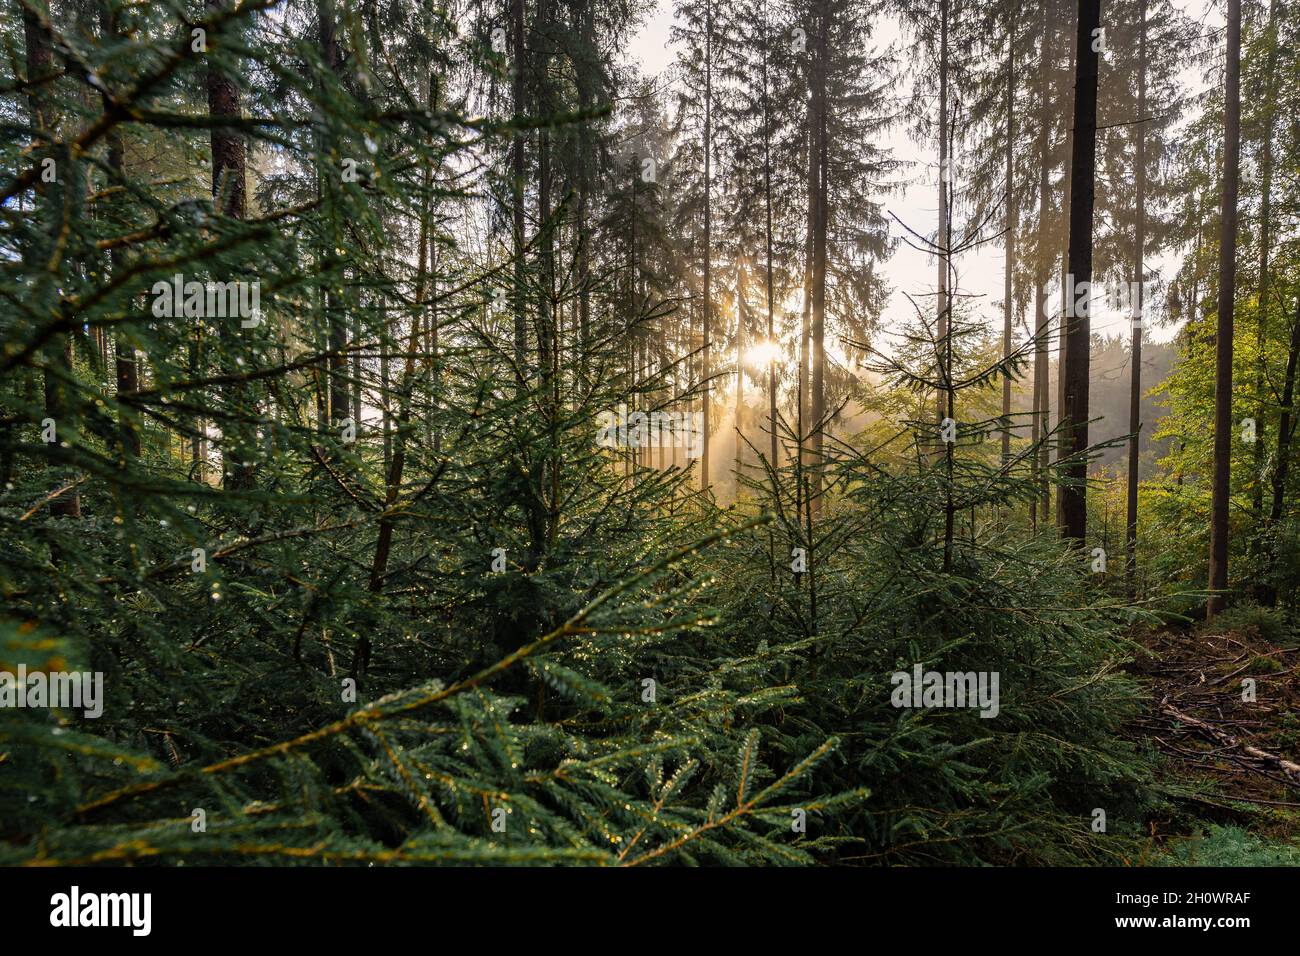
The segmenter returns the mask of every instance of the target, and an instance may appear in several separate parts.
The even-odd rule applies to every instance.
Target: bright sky
[[[933,230],[937,217],[937,158],[933,145],[914,143],[902,128],[891,132],[888,142],[896,157],[912,165],[903,175],[913,181],[904,192],[888,197],[887,210],[921,233]],[[882,268],[894,292],[883,319],[886,330],[900,327],[913,312],[903,292],[917,296],[934,295],[937,269],[933,259],[901,243],[894,255]],[[629,54],[647,75],[658,74],[672,63],[677,51],[670,40],[673,0],[659,0],[629,45]],[[1004,257],[1000,244],[992,243],[961,257],[957,263],[960,292],[984,297],[971,303],[987,302],[987,310],[1001,307]],[[1128,333],[1129,315],[1098,304],[1094,309],[1092,331],[1098,334]],[[1194,13],[1194,19],[1211,29],[1222,24],[1222,13],[1211,0],[1175,0],[1176,5]],[[1149,262],[1154,272],[1167,279],[1174,274],[1180,256],[1170,252]],[[882,47],[898,37],[898,25],[890,18],[880,20],[873,39]],[[1143,336],[1154,341],[1169,341],[1177,330],[1174,326],[1160,327],[1148,321]],[[1184,82],[1200,87],[1199,71],[1188,70]],[[891,225],[895,236],[906,234],[891,218]],[[955,157],[955,168],[960,169],[960,155]]]

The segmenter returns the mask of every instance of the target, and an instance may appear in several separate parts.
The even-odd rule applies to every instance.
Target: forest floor
[[[1278,635],[1278,642],[1265,636],[1256,627],[1236,628],[1219,633],[1203,624],[1190,631],[1161,631],[1147,635],[1141,642],[1150,654],[1135,661],[1129,669],[1146,680],[1151,692],[1150,706],[1133,728],[1136,734],[1151,742],[1163,756],[1160,782],[1177,810],[1149,824],[1152,841],[1163,847],[1204,823],[1244,829],[1266,844],[1295,845],[1300,842],[1300,659],[1295,635]],[[1254,701],[1248,700],[1244,680],[1254,679]]]

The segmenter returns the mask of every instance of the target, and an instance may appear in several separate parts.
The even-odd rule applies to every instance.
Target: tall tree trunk
[[[1241,25],[1240,0],[1228,0],[1226,35],[1225,94],[1225,129],[1223,167],[1216,354],[1213,474],[1208,585],[1211,590],[1225,591],[1228,583],[1230,476],[1232,421],[1232,373],[1239,173],[1240,139],[1240,47]],[[1224,607],[1224,595],[1210,596],[1207,606],[1207,616],[1212,616]]]
[[[814,237],[817,227],[818,163],[815,132],[817,103],[813,90],[814,83],[810,73],[807,119],[805,134],[807,167],[806,174],[807,205],[804,241],[804,258],[803,297],[800,327],[798,397],[798,461],[801,469],[808,461],[806,445],[809,417],[810,357],[814,262]],[[796,489],[796,496],[802,496],[802,477],[800,477]]]
[[[432,200],[432,164],[425,162],[423,170],[417,241],[417,269],[411,298],[413,305],[405,348],[401,348],[400,318],[389,322],[386,302],[381,302],[381,321],[384,337],[384,351],[381,355],[381,383],[384,399],[385,458],[386,462],[384,510],[381,514],[369,581],[369,590],[376,593],[383,590],[396,519],[390,510],[400,494],[411,432],[412,397],[417,371],[417,361],[424,327],[421,320],[429,296],[431,264],[429,256],[435,211]],[[392,413],[389,386],[391,375],[387,352],[390,330],[395,328],[400,352],[406,357],[398,384],[396,416]],[[363,636],[358,643],[358,653],[353,666],[355,672],[363,671],[369,654],[369,643]],[[426,98],[426,108],[432,110],[438,94],[430,77],[421,81],[421,92]]]
[[[351,338],[353,349],[350,359],[351,365],[350,369],[351,387],[351,416],[360,429],[362,401],[362,376],[361,353],[358,346],[362,338],[362,320],[361,307],[364,303],[358,303],[358,308],[352,318]]]
[[[1253,447],[1254,473],[1252,484],[1252,506],[1256,530],[1251,539],[1251,556],[1258,558],[1264,543],[1262,532],[1266,530],[1263,502],[1264,497],[1263,454],[1267,415],[1265,403],[1266,379],[1267,328],[1270,288],[1272,226],[1273,132],[1276,92],[1278,0],[1271,0],[1266,35],[1267,48],[1261,95],[1263,119],[1260,153],[1260,185],[1261,191],[1259,237],[1259,258],[1257,304],[1255,385],[1257,430]]]
[[[114,338],[116,392],[119,397],[137,391],[140,385],[134,347],[127,336],[119,331]],[[141,452],[140,436],[131,423],[124,407],[119,407],[119,428],[124,458],[138,458]],[[124,149],[120,132],[116,128],[106,135],[108,150],[108,165],[114,179],[120,182],[124,179]],[[99,13],[101,32],[106,39],[112,41],[119,37],[115,12],[108,0],[100,0]],[[124,253],[120,247],[114,247],[108,256],[113,274],[119,274],[123,266]],[[108,104],[107,94],[102,94],[106,109]]]
[[[953,346],[954,320],[950,290],[952,271],[949,182],[953,179],[951,168],[950,123],[948,115],[948,46],[949,0],[941,0],[940,111],[940,160],[938,256],[939,277],[938,292],[939,301],[938,342],[940,353],[940,420],[947,419],[955,421],[955,389],[953,375]],[[955,440],[941,443],[945,475],[944,486],[943,572],[948,573],[953,568],[956,506],[953,482],[955,458]]]
[[[390,330],[386,299],[381,292],[378,307],[379,312],[380,344],[380,392],[383,447],[383,474],[387,476],[391,467],[392,455],[391,427],[392,423],[390,404],[389,350]]]
[[[431,290],[428,314],[428,341],[427,345],[428,381],[430,393],[430,409],[429,426],[432,450],[436,456],[441,452],[441,430],[435,426],[432,413],[437,410],[437,403],[440,397],[441,371],[439,363],[439,341],[440,331],[438,313],[438,298],[437,285],[438,269],[436,236],[431,235],[430,262],[430,286]]]
[[[539,229],[538,250],[539,282],[541,289],[538,299],[536,326],[539,365],[543,381],[552,382],[552,351],[555,341],[553,298],[554,258],[554,230],[549,227],[551,212],[551,193],[553,182],[551,134],[544,128],[538,132],[537,205]],[[533,60],[533,68],[536,79],[534,95],[539,115],[548,115],[552,109],[547,84],[548,55],[543,50],[536,53]],[[547,0],[539,0],[536,15],[537,30],[542,38],[548,34],[542,32],[549,24],[550,10]]]
[[[1300,361],[1300,293],[1298,291],[1288,353],[1278,430],[1276,459],[1272,482],[1271,504],[1264,536],[1266,540],[1269,556],[1269,570],[1274,578],[1278,577],[1277,556],[1277,535],[1283,512],[1285,495],[1289,472],[1290,450],[1295,428],[1294,406],[1297,365]],[[1261,603],[1271,607],[1277,603],[1277,589],[1274,581],[1268,581],[1260,590]]]
[[[1009,361],[1012,349],[1015,248],[1015,233],[1018,217],[1014,192],[1014,149],[1015,125],[1014,108],[1015,76],[1014,69],[1015,11],[1009,11],[1007,26],[1006,96],[1005,105],[1006,134],[1005,153],[1005,237],[1004,241],[1005,261],[1004,269],[1003,362]],[[1004,374],[1002,382],[1002,414],[1004,422],[1001,437],[1001,456],[1004,464],[1010,460],[1011,429],[1010,424],[1012,382],[1010,374]]]
[[[199,413],[194,415],[191,421],[192,434],[190,439],[191,479],[196,479],[201,483],[206,482],[206,469],[208,452],[206,437],[206,422],[203,414]],[[204,342],[201,325],[196,325],[192,331],[188,349],[188,373],[191,378],[197,378],[201,376],[204,365]],[[318,385],[318,398],[320,394]],[[200,390],[199,395],[204,395]]]
[[[639,365],[637,360],[638,332],[636,322],[638,311],[637,279],[639,271],[637,235],[638,214],[637,187],[639,176],[639,156],[634,151],[631,164],[631,198],[629,218],[629,247],[626,314],[628,319],[626,327],[630,345],[627,371],[630,394],[637,395]],[[640,445],[634,441],[630,446],[627,457],[628,461],[627,472],[630,476],[635,474]]]
[[[811,513],[815,517],[821,513],[822,492],[825,403],[825,316],[826,308],[828,201],[828,121],[829,103],[827,94],[830,16],[829,2],[820,3],[814,93],[817,103],[815,133],[817,164],[816,214],[813,241],[813,276],[811,330],[811,356],[812,360],[810,410],[812,429]]]
[[[211,129],[212,192],[218,215],[242,220],[246,215],[246,151],[243,137],[237,130],[215,124]],[[247,424],[232,418],[228,425],[223,424],[223,434],[228,427],[230,434],[223,436],[223,473],[226,487],[232,490],[248,490],[255,486],[255,473],[252,457],[256,452],[256,440]],[[241,95],[234,77],[227,74],[209,54],[207,76],[207,86],[209,113],[212,118],[241,118]],[[230,385],[229,395],[235,416],[243,416],[253,409],[247,386],[241,383]],[[228,6],[231,0],[205,0],[208,11],[215,13]],[[237,326],[220,337],[228,342],[241,331]]]
[[[25,4],[19,4],[24,31],[26,78],[32,82],[27,94],[29,120],[34,132],[31,146],[32,162],[40,164],[47,159],[56,161],[56,179],[47,185],[39,177],[36,184],[35,217],[39,221],[50,215],[52,221],[41,224],[40,241],[32,244],[24,255],[26,268],[33,277],[44,268],[49,249],[46,245],[46,229],[58,231],[63,214],[61,197],[64,190],[75,188],[73,170],[59,167],[64,158],[55,156],[41,133],[54,130],[58,121],[52,107],[43,100],[41,90],[46,87],[35,82],[54,70],[51,37],[41,21],[49,15],[47,0],[36,0],[31,5],[40,16]],[[55,422],[56,431],[71,428],[68,412],[69,400],[65,378],[72,373],[73,344],[71,335],[56,337],[51,346],[42,352],[46,367],[43,378],[44,415]],[[79,492],[74,488],[50,501],[50,513],[54,516],[81,517]],[[35,282],[42,300],[38,308],[43,315],[53,311],[53,303],[47,301],[56,294],[54,283],[46,279]]]
[[[1054,409],[1058,428],[1064,420],[1065,396],[1065,379],[1063,373],[1066,365],[1068,346],[1066,315],[1068,298],[1073,292],[1070,281],[1069,258],[1069,240],[1068,215],[1071,207],[1072,185],[1070,176],[1065,174],[1062,214],[1066,227],[1062,229],[1060,255],[1061,299],[1061,321],[1058,334],[1057,372]],[[1076,73],[1077,56],[1067,31],[1064,35],[1068,49],[1069,62],[1067,76],[1074,77]],[[1075,130],[1073,124],[1067,124],[1065,132],[1064,156],[1072,160]],[[1068,100],[1062,104],[1063,112],[1070,113],[1073,109],[1074,90],[1070,89]],[[1045,393],[1044,413],[1049,420],[1053,409],[1049,409],[1051,391],[1050,386]],[[1047,498],[1051,488],[1044,486],[1044,500],[1045,515],[1050,508],[1050,502]],[[1056,460],[1060,460],[1065,451],[1059,444],[1056,448]]]
[[[1141,425],[1142,355],[1144,313],[1146,164],[1147,5],[1147,0],[1139,0],[1138,98],[1136,134],[1135,183],[1135,237],[1133,275],[1133,293],[1136,297],[1132,326],[1129,436],[1126,496],[1126,585],[1130,598],[1136,594],[1136,558],[1139,468],[1139,433]]]
[[[941,421],[948,413],[947,389],[943,384],[950,376],[951,370],[945,367],[944,355],[951,316],[951,308],[948,291],[950,228],[948,220],[949,208],[948,186],[950,177],[948,97],[948,57],[949,0],[940,0],[939,121],[938,128],[939,146],[938,223],[936,244],[938,248],[937,273],[936,363],[939,373],[937,378],[941,385],[936,396],[936,418]]]
[[[771,165],[771,137],[769,91],[769,45],[767,9],[764,3],[762,15],[762,100],[763,182],[765,210],[766,296],[767,341],[770,352],[768,367],[769,426],[770,434],[770,460],[772,469],[778,468],[778,419],[777,404],[776,337],[774,321],[773,224],[773,213]]]
[[[578,133],[580,154],[577,173],[578,185],[577,234],[578,328],[580,362],[579,375],[585,389],[590,331],[590,217],[591,169],[597,160],[590,121],[584,121]],[[594,29],[593,21],[595,0],[584,0],[581,16],[581,28],[583,64],[575,72],[580,111],[590,110],[592,98],[590,80],[592,72],[596,67],[593,55]]]
[[[525,134],[517,129],[513,134],[512,153],[512,237],[514,290],[512,295],[514,341],[518,383],[521,390],[527,374],[527,338],[524,253],[525,247],[525,218],[524,197],[525,171]],[[511,0],[511,24],[513,44],[512,82],[512,105],[516,117],[522,117],[526,111],[525,96],[526,62],[524,0]]]
[[[702,310],[702,303],[699,297],[693,293],[688,296],[689,310],[689,321],[686,371],[686,380],[690,395],[688,399],[688,411],[692,417],[691,422],[694,428],[695,416],[703,414],[697,408],[695,396],[696,387],[700,380],[699,371],[698,350],[703,340],[702,322],[698,321],[699,314]],[[695,263],[697,248],[702,238],[702,230],[697,221],[696,211],[692,209],[690,241],[688,252],[689,261]],[[696,456],[687,456],[688,467],[691,458]]]
[[[553,507],[559,496],[548,498],[546,486],[556,484],[558,460],[553,453],[556,422],[559,416],[557,385],[555,371],[557,340],[554,294],[554,231],[550,224],[553,180],[551,133],[543,127],[538,133],[537,165],[538,261],[536,320],[537,359],[541,386],[538,397],[543,418],[552,436],[549,448],[529,474],[532,501],[527,504],[530,546],[526,567],[530,571],[539,566],[552,541],[558,520]],[[545,40],[550,34],[552,12],[548,0],[539,0],[534,19],[534,35],[541,40],[532,59],[535,111],[542,116],[551,112],[547,75],[548,59]]]
[[[436,371],[437,333],[438,268],[437,247],[434,224],[431,222],[429,240],[428,307],[424,313],[424,326],[425,338],[423,352],[424,379],[428,402],[425,418],[425,433],[426,443],[429,448],[434,448],[437,440],[434,427],[434,398],[433,389]],[[359,413],[356,420],[360,421]]]
[[[409,443],[411,436],[412,397],[418,372],[417,363],[423,329],[421,318],[425,306],[428,275],[427,238],[431,232],[430,221],[433,213],[427,188],[423,191],[418,233],[420,246],[410,326],[404,351],[405,361],[398,388],[398,407],[386,456],[391,456],[385,476],[385,493],[368,583],[368,591],[382,594],[385,584],[397,518],[394,508],[401,492]],[[351,675],[354,679],[367,670],[372,644],[364,633],[358,637],[351,667]],[[426,164],[424,179],[427,187],[432,173]],[[387,383],[389,373],[386,361],[381,373]],[[385,387],[385,404],[388,400],[388,391]],[[388,337],[385,320],[385,342]],[[385,421],[390,421],[386,411]],[[386,425],[385,434],[390,434]]]
[[[804,241],[804,262],[803,293],[798,354],[799,362],[797,385],[797,447],[795,457],[795,496],[796,514],[802,518],[804,505],[804,483],[805,471],[809,458],[807,445],[808,441],[812,298],[814,265],[813,247],[817,216],[818,169],[815,128],[817,103],[812,88],[814,84],[810,73],[806,132],[806,182],[807,202]]]
[[[325,293],[325,309],[328,332],[329,360],[329,399],[330,421],[337,439],[339,430],[350,416],[350,397],[347,379],[347,337],[346,318],[333,288],[327,287]],[[342,57],[337,39],[334,0],[318,0],[318,15],[323,61],[337,79],[342,80]],[[330,254],[332,258],[340,243],[339,212],[337,205],[337,189],[332,175],[322,175],[325,204],[332,234]],[[328,156],[331,144],[327,141],[323,152]],[[323,125],[325,120],[322,112],[318,119]]]
[[[1032,385],[1031,439],[1034,445],[1044,442],[1050,429],[1045,410],[1048,381],[1048,354],[1047,347],[1048,325],[1046,288],[1053,259],[1050,247],[1049,201],[1048,197],[1050,168],[1049,137],[1049,82],[1051,59],[1051,48],[1048,11],[1048,0],[1042,0],[1041,17],[1038,151],[1039,161],[1037,245],[1035,264],[1035,337]],[[1031,455],[1031,472],[1041,492],[1030,503],[1031,522],[1036,528],[1041,511],[1042,521],[1047,522],[1047,449],[1044,443],[1039,450]]]
[[[747,319],[745,293],[745,266],[743,261],[737,263],[737,329],[736,340],[737,382],[734,411],[735,442],[734,453],[734,465],[737,476],[737,494],[739,494],[740,483],[739,478],[741,471],[743,456],[744,438],[742,429],[744,408],[744,353],[745,331]]]
[[[701,468],[701,487],[706,490],[711,486],[710,463],[710,424],[712,311],[711,286],[711,267],[712,245],[711,212],[712,92],[712,43],[713,39],[712,0],[706,0],[705,51],[704,184],[703,312],[702,375],[702,416],[703,422]]]
[[[1100,24],[1101,0],[1079,0],[1076,42],[1076,81],[1074,103],[1074,135],[1072,144],[1069,237],[1069,272],[1075,288],[1090,288],[1092,277],[1092,243],[1097,100],[1099,54],[1095,41]],[[1086,498],[1089,392],[1090,315],[1086,303],[1067,318],[1066,351],[1063,373],[1065,393],[1062,409],[1064,453],[1070,460],[1061,471],[1065,482],[1058,492],[1058,523],[1064,536],[1080,544],[1085,540],[1087,520]]]

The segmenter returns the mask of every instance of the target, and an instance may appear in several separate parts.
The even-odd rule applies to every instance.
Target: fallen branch
[[[1238,747],[1246,754],[1258,760],[1270,763],[1280,768],[1294,785],[1300,786],[1300,765],[1281,757],[1240,741],[1235,737],[1205,721],[1187,715],[1165,701],[1160,708],[1162,712],[1187,725],[1207,733],[1216,740],[1230,747]]]

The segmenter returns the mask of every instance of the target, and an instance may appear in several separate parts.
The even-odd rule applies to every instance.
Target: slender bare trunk
[[[512,147],[512,236],[514,289],[512,298],[515,357],[520,388],[526,375],[527,341],[524,252],[525,244],[525,219],[524,196],[525,172],[525,134],[521,131],[514,131]],[[516,116],[522,116],[526,111],[525,96],[526,62],[524,0],[511,0],[511,17],[513,48],[512,79],[512,105]]]
[[[63,163],[63,157],[54,155],[42,133],[56,129],[57,117],[40,92],[46,87],[35,82],[54,71],[51,38],[40,20],[48,15],[48,3],[39,0],[31,5],[41,13],[40,19],[26,4],[20,4],[24,35],[26,76],[33,84],[28,90],[27,103],[30,123],[33,128],[32,161],[39,164],[48,159]],[[71,336],[59,335],[43,353],[45,364],[43,391],[45,417],[54,420],[57,432],[70,427],[68,386],[65,380],[72,374],[73,345]],[[64,190],[75,188],[74,172],[65,165],[52,183],[37,182],[35,206],[39,220],[47,212],[57,220],[43,224],[39,243],[35,243],[25,252],[26,266],[34,273],[43,268],[47,251],[44,229],[58,230],[64,215],[62,197]],[[50,513],[55,516],[81,517],[79,492],[74,489],[51,500]],[[53,284],[47,280],[36,283],[43,299],[53,295]],[[48,303],[42,303],[39,310],[46,315],[50,310]]]
[[[1142,386],[1142,346],[1143,342],[1146,217],[1146,134],[1147,32],[1147,0],[1141,0],[1139,6],[1138,121],[1135,128],[1136,144],[1135,171],[1135,237],[1133,275],[1133,293],[1136,297],[1132,325],[1129,437],[1126,495],[1126,585],[1130,598],[1136,594],[1136,556],[1138,509],[1140,405]]]
[[[939,372],[938,379],[941,384],[937,394],[937,419],[946,418],[948,405],[945,384],[952,371],[945,367],[943,356],[951,317],[951,306],[948,293],[950,231],[948,219],[949,206],[948,191],[950,175],[948,97],[948,56],[949,0],[940,0],[939,105],[939,122],[938,126],[939,146],[938,222],[937,237],[937,298],[936,353],[940,360],[936,362]]]
[[[1051,49],[1047,0],[1042,0],[1038,148],[1039,164],[1037,242],[1035,281],[1035,336],[1032,385],[1031,441],[1036,446],[1045,440],[1050,428],[1046,415],[1047,368],[1048,364],[1047,343],[1048,326],[1046,288],[1051,267],[1049,209],[1048,195],[1050,162],[1049,147],[1049,85]],[[1031,473],[1040,488],[1040,493],[1030,504],[1031,522],[1036,528],[1041,510],[1042,521],[1047,522],[1047,453],[1045,444],[1036,452],[1031,454]]]
[[[1269,571],[1277,578],[1277,535],[1283,512],[1286,488],[1288,480],[1291,445],[1295,429],[1294,407],[1297,366],[1300,361],[1300,293],[1298,291],[1288,353],[1278,430],[1276,462],[1272,480],[1271,504],[1264,536],[1266,540],[1269,554]],[[1268,606],[1275,606],[1277,598],[1276,584],[1269,580],[1260,590],[1261,602]]]
[[[338,431],[350,416],[350,391],[347,380],[347,337],[346,316],[341,308],[338,295],[330,286],[325,289],[325,307],[329,349],[329,399],[330,421],[337,437]],[[342,56],[337,39],[334,0],[318,0],[318,13],[322,54],[325,65],[341,80]],[[337,191],[331,177],[323,176],[323,188],[332,235],[331,252],[339,247],[339,211],[337,207]]]
[[[1259,256],[1256,337],[1255,394],[1258,405],[1256,415],[1257,430],[1253,447],[1254,473],[1252,484],[1252,503],[1256,532],[1251,538],[1251,553],[1257,560],[1264,545],[1261,532],[1266,528],[1264,509],[1264,452],[1267,417],[1264,399],[1266,388],[1267,329],[1271,274],[1273,149],[1274,106],[1276,99],[1277,20],[1278,0],[1271,0],[1266,34],[1267,50],[1261,95],[1263,118],[1262,140],[1260,150],[1260,182],[1261,194],[1259,228]]]
[[[762,47],[763,180],[765,211],[767,342],[771,353],[768,366],[768,381],[770,448],[771,468],[778,468],[778,421],[777,402],[776,337],[774,323],[773,223],[773,210],[771,174],[771,135],[770,120],[767,10],[764,4]]]
[[[579,144],[581,151],[577,176],[578,180],[577,238],[578,328],[580,363],[579,374],[585,390],[590,332],[590,205],[591,181],[590,168],[596,162],[590,122],[585,120],[579,132]],[[585,60],[582,68],[577,70],[576,79],[580,110],[585,111],[591,107],[590,76],[596,65],[588,59],[592,56],[594,27],[593,22],[595,0],[588,0],[583,4],[582,21],[582,47]]]
[[[246,214],[246,149],[242,134],[228,127],[214,125],[211,131],[212,191],[218,214],[242,220]],[[249,490],[255,485],[254,453],[256,440],[247,424],[233,418],[222,427],[230,433],[223,438],[223,469],[226,487],[232,490]],[[240,118],[242,112],[240,91],[235,79],[219,67],[214,58],[210,58],[207,73],[208,113],[214,118]],[[246,385],[237,383],[229,387],[233,416],[242,416],[254,410]],[[215,12],[228,5],[231,0],[205,0],[209,11]],[[240,333],[237,326],[221,337],[227,339]]]
[[[734,455],[734,465],[737,476],[737,495],[740,487],[739,480],[742,465],[744,438],[742,428],[744,413],[744,355],[745,329],[747,320],[745,294],[745,268],[742,262],[737,267],[737,328],[736,343],[737,381],[734,412],[735,442]]]
[[[1208,587],[1216,591],[1226,590],[1228,582],[1230,478],[1232,421],[1232,376],[1239,172],[1240,140],[1240,45],[1241,23],[1240,0],[1228,0],[1227,13],[1225,81],[1225,131],[1223,165],[1216,357],[1213,471]],[[1225,606],[1223,594],[1210,596],[1206,614],[1211,617]]]
[[[712,47],[713,39],[712,0],[706,0],[705,51],[704,184],[703,315],[702,376],[703,380],[702,407],[703,429],[702,437],[701,476],[702,488],[706,490],[711,486],[710,460],[710,444],[711,350],[712,326],[711,267],[712,249],[711,197],[712,173],[711,163],[712,143]]]
[[[1015,20],[1012,14],[1008,16],[1007,42],[1005,119],[1006,123],[1005,161],[1005,236],[1004,243],[1005,259],[1004,270],[1003,361],[1009,361],[1012,349],[1015,248],[1015,233],[1018,218],[1014,190],[1014,148],[1015,128],[1014,105],[1015,82],[1014,59]],[[1011,429],[1010,424],[1012,381],[1009,374],[1004,374],[1002,384],[1002,414],[1004,422],[1001,437],[1001,456],[1004,463],[1010,460]]]
[[[1074,133],[1071,156],[1069,242],[1069,276],[1072,289],[1090,289],[1092,278],[1092,244],[1099,52],[1094,39],[1100,26],[1101,0],[1079,0],[1076,42],[1076,80],[1074,104]],[[1067,312],[1066,351],[1062,376],[1064,383],[1062,454],[1070,460],[1062,469],[1063,483],[1058,492],[1058,523],[1063,535],[1081,545],[1085,539],[1087,522],[1086,494],[1089,398],[1090,314],[1086,302]]]
[[[815,143],[817,168],[815,202],[815,228],[813,236],[813,272],[811,333],[811,383],[810,412],[812,423],[812,441],[811,512],[814,518],[820,514],[822,501],[825,403],[825,331],[827,264],[827,233],[829,213],[828,101],[827,86],[830,16],[829,4],[823,2],[820,7],[817,41],[816,68],[814,74],[814,94],[817,101],[815,133]]]
[[[1057,333],[1058,351],[1054,411],[1058,428],[1064,420],[1065,398],[1065,383],[1064,370],[1066,366],[1069,343],[1067,336],[1066,312],[1068,299],[1074,291],[1071,287],[1069,265],[1069,237],[1068,218],[1071,207],[1072,185],[1071,176],[1067,173],[1064,178],[1064,195],[1062,205],[1062,214],[1065,226],[1062,231],[1060,254],[1061,284],[1061,321]],[[1075,130],[1073,124],[1067,124],[1065,132],[1064,156],[1067,163],[1072,161]],[[1068,30],[1065,34],[1066,44],[1069,49],[1069,62],[1067,76],[1076,77],[1076,51],[1069,41]],[[1071,86],[1066,92],[1068,97],[1062,110],[1068,114],[1072,112],[1074,90]],[[1044,395],[1044,412],[1049,420],[1053,409],[1049,409],[1051,390],[1049,386]],[[1044,513],[1050,512],[1049,486],[1044,485]],[[1059,461],[1065,450],[1057,444],[1054,457]]]
[[[134,347],[127,336],[120,332],[114,338],[116,392],[119,397],[135,392],[139,387],[139,376]],[[119,428],[124,458],[138,458],[141,452],[141,438],[132,425],[124,408],[119,411]],[[125,154],[120,132],[115,129],[106,136],[108,148],[108,165],[113,177],[120,182],[124,179]],[[99,13],[101,32],[106,39],[113,40],[118,36],[118,28],[114,9],[107,0],[100,0]],[[124,253],[120,247],[114,247],[109,254],[110,265],[113,273],[118,274],[124,266]],[[104,99],[107,108],[107,94],[101,94]]]

